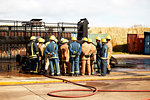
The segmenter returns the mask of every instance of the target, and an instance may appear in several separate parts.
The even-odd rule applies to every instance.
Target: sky
[[[89,22],[89,26],[94,27],[131,27],[134,25],[141,25],[145,27],[150,27],[150,0],[0,0],[0,20],[19,20],[28,21],[33,18],[39,18],[43,19],[44,22],[54,23],[61,22],[70,22],[77,23],[80,19],[85,18],[87,18]]]

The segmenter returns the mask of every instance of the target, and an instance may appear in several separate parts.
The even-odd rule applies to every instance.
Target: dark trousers
[[[100,73],[101,67],[101,61],[100,56],[99,58],[97,54],[96,56],[96,59],[97,63],[98,73]]]
[[[37,73],[38,67],[38,59],[36,58],[32,58],[34,59],[30,59],[30,72],[32,72]]]
[[[107,68],[107,60],[105,59],[101,59],[101,74],[102,76],[106,76]]]
[[[39,59],[39,72],[44,72],[45,68],[45,59],[41,59],[40,61]]]

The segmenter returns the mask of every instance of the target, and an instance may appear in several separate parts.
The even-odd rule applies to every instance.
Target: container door
[[[144,50],[144,54],[150,54],[150,32],[144,32],[145,38],[145,44],[144,47],[145,45]]]
[[[137,53],[142,53],[143,55],[144,51],[144,34],[138,34],[137,37],[137,43],[138,41],[137,46],[138,46]]]
[[[128,41],[127,39],[128,43],[128,52],[131,53],[135,53],[137,50],[137,34],[128,34]]]

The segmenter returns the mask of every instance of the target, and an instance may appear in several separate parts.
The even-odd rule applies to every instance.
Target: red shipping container
[[[144,34],[128,34],[127,38],[128,50],[129,53],[143,53],[144,51]]]

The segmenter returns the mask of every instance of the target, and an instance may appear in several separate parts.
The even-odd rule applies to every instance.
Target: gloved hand
[[[74,50],[73,54],[76,55],[77,53],[76,54]]]
[[[92,57],[95,55],[91,54],[91,58]]]
[[[89,55],[85,55],[86,58],[89,58],[91,56]]]
[[[51,54],[48,55],[53,56],[52,52]]]
[[[80,56],[80,53],[78,52],[77,51],[76,56]]]
[[[52,53],[48,53],[48,56],[49,58],[53,56],[53,54]]]

